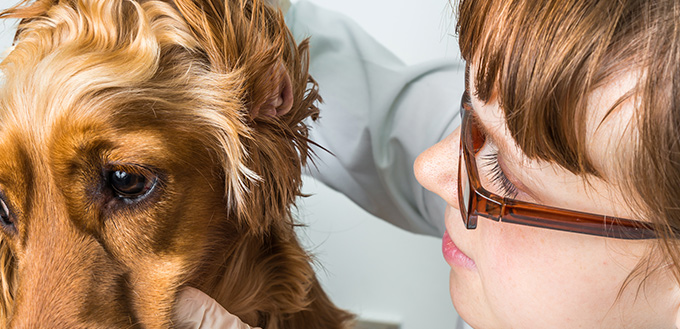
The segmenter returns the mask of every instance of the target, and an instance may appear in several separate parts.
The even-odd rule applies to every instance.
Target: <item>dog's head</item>
[[[205,261],[228,246],[221,245],[228,237],[249,236],[262,240],[277,227],[292,227],[289,208],[299,192],[301,168],[307,157],[305,117],[316,116],[316,90],[306,71],[305,45],[296,46],[284,24],[282,15],[257,0],[156,1],[112,0],[42,0],[34,3],[26,1],[0,15],[22,19],[11,51],[1,64],[4,79],[0,96],[0,254],[2,282],[0,301],[0,326],[18,328],[52,327],[57,328],[169,327],[177,287],[207,272]]]

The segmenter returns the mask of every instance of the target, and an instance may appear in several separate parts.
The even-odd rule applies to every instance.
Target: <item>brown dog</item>
[[[1,65],[5,81],[0,93],[0,269],[1,278],[0,321],[2,328],[173,328],[172,313],[178,289],[185,284],[200,288],[247,323],[269,329],[348,328],[352,316],[332,305],[316,280],[308,255],[298,244],[290,209],[300,190],[300,173],[308,154],[307,128],[302,119],[318,116],[316,87],[307,72],[307,44],[296,45],[284,24],[282,15],[258,0],[43,0],[35,2],[25,1],[0,15],[22,19],[12,51]]]

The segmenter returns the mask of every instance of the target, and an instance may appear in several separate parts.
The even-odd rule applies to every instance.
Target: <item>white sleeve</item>
[[[306,1],[299,1],[291,7],[287,15],[287,22],[297,40],[310,37],[310,73],[317,81],[324,101],[321,105],[321,118],[311,125],[311,139],[332,153],[317,148],[315,164],[308,167],[308,173],[332,188],[344,194],[367,211],[399,227],[417,233],[441,236],[445,230],[443,220],[445,201],[418,185],[413,172],[413,163],[419,154],[451,132],[459,125],[459,101],[464,88],[464,67],[462,62],[447,60],[435,61],[413,66],[407,66],[345,16],[318,7]]]

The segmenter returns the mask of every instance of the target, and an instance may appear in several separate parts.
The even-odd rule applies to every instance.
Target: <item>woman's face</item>
[[[671,328],[680,327],[678,312],[680,301],[680,290],[664,260],[653,261],[651,265],[662,269],[633,276],[626,288],[620,289],[643,257],[650,254],[651,242],[612,239],[490,221],[480,217],[476,230],[465,229],[458,206],[457,190],[460,129],[420,155],[415,166],[416,176],[422,185],[445,199],[449,205],[445,215],[447,232],[443,246],[444,256],[451,267],[450,282],[451,298],[460,315],[475,328]],[[512,195],[518,199],[557,207],[628,218],[635,218],[623,201],[623,196],[613,184],[592,177],[587,181],[554,164],[526,159],[507,131],[501,110],[494,99],[485,104],[476,98],[473,88],[470,93],[475,114],[488,133],[487,142],[477,159],[482,185],[490,191],[503,195],[503,186],[491,178],[499,169],[518,190]],[[598,127],[608,109],[635,83],[635,75],[629,75],[599,89],[590,98],[587,132],[589,156],[605,177],[613,175],[616,150],[620,145],[634,106],[627,102]]]

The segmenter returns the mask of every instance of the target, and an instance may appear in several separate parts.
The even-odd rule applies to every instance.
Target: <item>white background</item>
[[[301,239],[316,256],[319,277],[332,299],[340,306],[350,310],[363,318],[401,323],[401,329],[452,329],[456,327],[457,317],[449,299],[448,286],[449,268],[443,260],[440,249],[441,239],[415,235],[396,228],[364,212],[343,196],[306,177],[304,192],[314,195],[299,201],[299,218],[309,226],[300,230]],[[413,64],[436,58],[446,57],[459,58],[457,42],[453,36],[453,10],[446,0],[309,0],[320,5],[349,15],[378,40],[408,64]],[[4,49],[11,44],[14,25],[4,22],[0,24],[0,49]],[[0,0],[0,7],[5,9],[16,2],[8,0]]]

